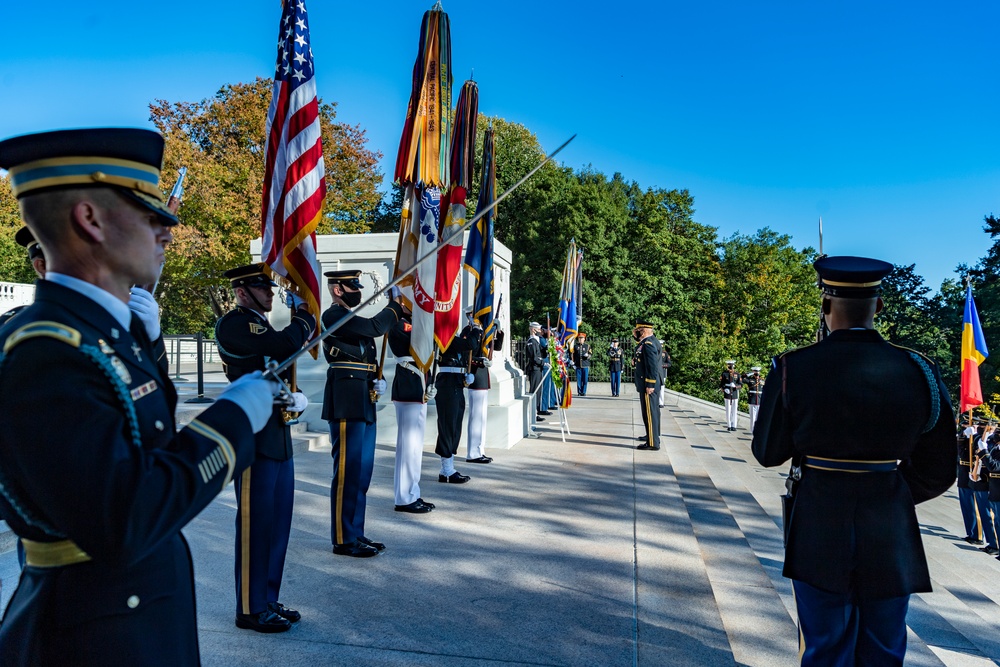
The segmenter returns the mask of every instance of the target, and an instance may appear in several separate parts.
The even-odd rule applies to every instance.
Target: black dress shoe
[[[374,548],[380,553],[386,550],[386,545],[383,543],[373,541],[368,538],[364,536],[357,537],[358,542]]]
[[[483,456],[478,457],[470,459],[471,458],[466,458],[466,462],[474,463],[487,464],[493,461],[492,457]]]
[[[543,410],[545,411],[539,411],[538,413],[539,415],[548,416],[552,415],[552,412],[547,410]]]
[[[395,505],[394,510],[400,512],[419,514],[427,513],[432,511],[433,507],[425,503],[418,499],[418,500],[406,505]]]
[[[469,481],[471,478],[456,471],[449,476],[439,474],[438,481],[442,483],[463,484]]]
[[[243,629],[249,629],[263,633],[275,633],[287,631],[291,628],[291,623],[284,618],[269,610],[264,611],[256,614],[237,614],[235,621],[237,627]]]
[[[433,509],[438,506],[436,504],[428,502],[422,498],[417,498],[417,500],[418,500],[432,509]]]
[[[283,604],[276,602],[268,603],[268,610],[287,620],[291,623],[295,623],[301,620],[301,614],[299,611],[287,608]]]
[[[360,558],[365,558],[377,556],[379,552],[376,548],[363,543],[359,541],[353,541],[355,542],[333,546],[333,553],[337,555],[343,555]]]
[[[1000,554],[1000,549],[989,546],[985,546],[979,550],[989,555],[994,556]]]
[[[968,543],[974,545],[983,545],[984,541],[976,538],[972,536],[967,536],[962,539]]]
[[[661,448],[652,446],[648,444],[643,444],[636,447],[637,450],[646,451],[657,451]]]
[[[538,416],[536,416],[536,422],[541,422],[545,421],[544,417]]]

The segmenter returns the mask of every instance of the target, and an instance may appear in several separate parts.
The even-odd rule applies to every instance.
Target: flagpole
[[[422,263],[436,255],[438,246],[417,259],[408,269],[400,273],[387,285],[344,315],[297,352],[280,364],[275,363],[273,359],[265,373],[265,379],[278,379],[278,375],[290,366],[301,355],[312,350],[326,338],[356,316],[358,312],[374,302],[417,270]],[[439,242],[439,246],[447,243],[462,234],[525,182],[551,160],[575,138],[575,134],[544,158],[540,163],[483,209],[457,229],[449,236]]]

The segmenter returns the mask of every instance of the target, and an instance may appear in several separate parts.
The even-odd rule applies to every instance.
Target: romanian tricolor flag
[[[983,398],[980,380],[979,367],[989,354],[972,294],[971,284],[967,288],[967,295],[963,319],[961,370],[960,412],[965,412],[983,403]]]

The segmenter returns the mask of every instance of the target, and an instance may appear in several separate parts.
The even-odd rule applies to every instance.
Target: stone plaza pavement
[[[780,666],[797,664],[797,639],[791,586],[781,575],[782,552],[778,495],[783,491],[783,470],[760,468],[752,458],[745,416],[734,434],[723,428],[723,407],[671,393],[662,414],[662,450],[656,453],[634,450],[642,428],[638,402],[630,386],[614,399],[606,385],[593,385],[589,396],[576,398],[568,416],[572,433],[563,443],[555,414],[538,425],[539,438],[526,438],[508,450],[491,450],[492,465],[466,464],[464,441],[456,467],[473,478],[465,485],[438,484],[432,436],[426,439],[422,496],[438,506],[430,515],[412,515],[393,512],[394,429],[391,404],[382,409],[374,478],[368,498],[367,536],[389,546],[377,559],[354,559],[331,555],[329,486],[332,469],[327,436],[302,437],[297,452],[295,514],[280,601],[301,611],[304,619],[285,634],[263,635],[234,628],[233,546],[235,502],[231,487],[184,530],[194,552],[202,661],[208,667],[240,665],[623,666],[724,665]],[[908,666],[1000,665],[1000,563],[960,540],[962,530],[955,488],[918,508],[935,591],[911,599]],[[11,551],[0,557],[5,599],[16,584],[16,561]],[[427,431],[434,434],[432,407]]]

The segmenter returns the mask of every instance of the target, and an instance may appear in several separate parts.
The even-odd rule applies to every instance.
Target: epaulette
[[[889,344],[894,347],[905,352],[918,355],[924,359],[927,362],[933,366],[936,366],[937,364],[932,358],[925,354],[919,351],[903,346],[895,344],[890,342]]]
[[[6,354],[17,345],[32,338],[42,337],[56,339],[68,344],[75,348],[80,348],[82,337],[81,333],[77,330],[55,321],[36,321],[19,328],[8,337],[4,346],[4,354]]]

